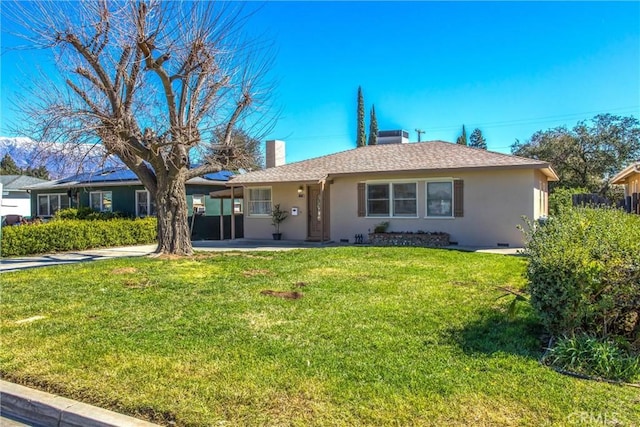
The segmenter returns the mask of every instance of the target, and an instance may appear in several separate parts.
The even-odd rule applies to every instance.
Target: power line
[[[472,123],[466,126],[481,128],[483,129],[527,125],[546,123],[565,118],[584,118],[585,115],[598,114],[604,114],[610,112],[619,112],[640,113],[640,105],[633,106],[622,107],[607,109],[606,111],[600,110],[539,117],[535,118],[517,119],[484,123]],[[294,140],[315,140],[330,139],[350,137],[350,134],[335,134],[333,135],[322,135],[304,136],[296,137],[292,135],[290,138]],[[428,128],[428,132],[445,131],[455,131],[459,129],[459,124],[447,125],[430,128]],[[418,138],[420,140],[420,134],[427,132],[417,128],[415,131],[419,131]],[[499,148],[510,148],[508,147],[496,147]]]

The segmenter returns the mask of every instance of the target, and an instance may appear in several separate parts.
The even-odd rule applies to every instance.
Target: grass
[[[525,261],[521,258],[430,249],[343,247],[271,253],[199,253],[188,259],[120,259],[2,274],[0,370],[3,378],[165,424],[173,421],[179,426],[238,425],[596,425],[603,420],[630,426],[640,418],[640,394],[635,389],[565,377],[537,363],[542,353],[541,326],[525,305],[511,321],[506,312],[509,301],[497,287],[522,288]],[[302,299],[285,299],[263,294],[262,290],[303,293]]]

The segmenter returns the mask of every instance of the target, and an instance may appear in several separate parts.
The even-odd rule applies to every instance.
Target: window
[[[450,180],[446,182],[427,182],[427,217],[453,217],[453,184]]]
[[[90,206],[93,210],[101,212],[112,212],[112,191],[98,191],[96,192],[90,192]]]
[[[371,184],[367,186],[367,212],[368,216],[389,216],[389,201],[390,197],[389,190],[389,184]]]
[[[261,187],[259,188],[251,188],[248,190],[249,194],[248,213],[250,215],[271,215],[271,187]]]
[[[399,217],[417,217],[417,187],[416,183],[386,183],[382,184],[367,184],[367,216],[377,216],[386,217],[390,216]]]
[[[413,217],[417,216],[417,198],[416,183],[399,183],[397,184],[392,184],[393,194],[393,216],[399,216]]]
[[[136,216],[140,217],[151,216],[156,216],[156,208],[155,203],[152,199],[150,193],[146,190],[136,190],[135,196],[136,198]]]
[[[233,206],[233,213],[236,214],[242,214],[243,212],[243,200],[241,199],[234,199]]]
[[[37,215],[45,217],[52,216],[60,209],[65,209],[70,207],[69,199],[68,195],[64,194],[42,194],[37,197],[38,204],[37,205]]]

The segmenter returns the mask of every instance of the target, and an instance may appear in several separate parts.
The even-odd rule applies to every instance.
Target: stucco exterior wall
[[[630,196],[635,193],[640,193],[640,173],[632,173],[625,181],[625,196]]]
[[[279,203],[281,209],[289,212],[289,216],[280,225],[280,231],[283,235],[282,239],[291,240],[305,240],[307,237],[307,221],[308,215],[307,204],[308,192],[305,184],[301,184],[285,183],[287,184],[256,186],[259,187],[267,187],[271,188],[272,200],[272,206]],[[249,197],[248,190],[245,188],[244,199],[244,210],[245,214],[244,223],[244,234],[246,238],[265,239],[271,239],[275,230],[272,224],[270,215],[249,215],[249,211],[248,207]],[[298,207],[298,216],[291,215],[291,207]],[[298,197],[298,187],[303,186],[303,197]]]
[[[548,216],[548,182],[547,178],[543,173],[539,171],[534,171],[534,178],[533,182],[534,214],[532,219],[537,219],[543,216]]]
[[[415,231],[445,232],[450,234],[452,243],[457,241],[459,245],[482,246],[496,246],[501,243],[516,246],[522,246],[522,235],[517,226],[523,224],[521,216],[535,217],[534,204],[534,170],[512,170],[510,171],[494,171],[468,172],[452,174],[410,175],[396,175],[392,179],[415,179],[418,183],[418,218],[365,218],[357,217],[357,183],[363,179],[336,179],[332,187],[333,206],[342,207],[331,211],[332,221],[331,236],[332,240],[347,239],[352,241],[355,234],[366,234],[382,221],[390,221],[388,231]],[[464,216],[460,218],[426,218],[426,188],[425,179],[452,178],[464,180]]]
[[[368,235],[379,222],[390,221],[388,231],[411,232],[424,231],[449,233],[452,241],[461,245],[494,247],[503,244],[518,248],[523,245],[522,233],[517,229],[517,225],[523,225],[522,216],[534,219],[546,214],[548,183],[545,175],[532,169],[513,169],[437,174],[421,174],[411,173],[380,176],[375,174],[356,177],[335,177],[329,185],[328,193],[330,205],[329,236],[332,241],[347,240],[352,243],[356,234]],[[358,204],[357,184],[371,180],[384,181],[400,180],[417,182],[417,202],[418,214],[417,218],[377,217],[358,217]],[[464,216],[460,218],[426,218],[426,180],[440,179],[464,179]],[[282,208],[290,211],[292,207],[298,207],[299,216],[290,216],[280,225],[284,240],[304,240],[307,236],[307,196],[306,185],[303,199],[298,197],[297,191],[300,183],[268,186],[272,189],[272,204],[280,203]],[[245,189],[245,238],[270,238],[273,231],[270,216],[250,216],[247,209],[248,195]]]

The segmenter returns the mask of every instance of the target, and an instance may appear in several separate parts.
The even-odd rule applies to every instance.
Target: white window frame
[[[366,216],[372,218],[418,218],[418,182],[411,180],[387,180],[385,181],[370,181],[366,183],[365,194]],[[396,199],[394,190],[394,186],[399,184],[413,184],[415,187],[415,195],[416,209],[415,214],[396,214],[395,209],[395,203]],[[389,202],[389,211],[385,214],[371,214],[369,211],[369,185],[384,185],[388,186]],[[401,199],[404,200],[412,200],[410,199]]]
[[[101,191],[93,191],[89,193],[89,206],[93,209],[93,200],[94,195],[99,195],[100,197],[100,207],[99,212],[113,212],[113,192],[109,190],[105,190]],[[109,210],[105,210],[103,200],[104,202],[104,198],[103,195],[105,194],[110,194],[111,204],[110,208]]]
[[[154,208],[154,204],[151,200],[151,193],[147,190],[135,190],[135,211],[136,217],[149,216],[157,216]],[[138,195],[144,193],[145,193],[147,198],[146,204],[146,208],[147,214],[143,216],[139,211],[140,204],[138,199]]]
[[[247,204],[247,212],[248,216],[253,217],[271,217],[272,202],[273,198],[272,187],[268,186],[263,186],[261,187],[250,187],[247,189],[248,193]],[[252,200],[252,192],[255,190],[269,190],[269,199],[257,200]],[[267,207],[267,212],[254,212],[255,203],[260,203],[264,204],[263,207]]]
[[[243,214],[244,211],[243,206],[243,199],[241,198],[234,198],[233,201],[233,206],[232,213],[235,214]]]
[[[436,179],[430,179],[425,181],[425,218],[432,219],[455,219],[455,199],[454,190],[455,192],[454,183],[454,179],[450,178],[438,178]],[[429,196],[428,192],[430,183],[449,183],[451,187],[451,203],[450,210],[451,214],[447,216],[442,215],[438,215],[434,216],[429,214]]]
[[[64,193],[47,193],[45,194],[38,194],[36,200],[36,208],[37,216],[42,217],[49,217],[54,216],[57,211],[51,212],[51,197],[58,197],[58,210],[65,209],[70,207],[70,199],[68,195]],[[40,205],[40,197],[44,197],[47,196],[47,213],[41,212]],[[65,207],[62,206],[62,200],[63,196],[67,198],[67,206]]]

